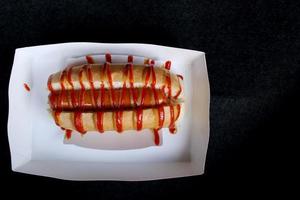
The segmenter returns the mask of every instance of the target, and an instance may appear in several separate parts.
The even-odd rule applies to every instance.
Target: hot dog
[[[168,127],[171,133],[176,133],[176,122],[181,114],[182,93],[181,76],[174,74],[170,72],[170,61],[165,67],[154,67],[153,63],[141,65],[135,65],[131,62],[123,64],[112,64],[109,60],[103,64],[90,64],[68,67],[61,71],[53,74],[49,76],[47,85],[50,92],[49,97],[49,103],[52,115],[56,124],[66,131],[70,136],[70,131],[75,130],[83,134],[89,131],[97,131],[101,132],[114,130],[120,133],[126,130],[132,130],[153,129],[156,137],[155,142],[158,145],[157,131],[164,127]],[[132,56],[128,56],[128,60],[132,60]],[[105,56],[109,58],[110,54]]]

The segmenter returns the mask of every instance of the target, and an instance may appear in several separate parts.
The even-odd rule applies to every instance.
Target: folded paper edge
[[[14,92],[18,87],[22,87],[24,85],[18,84],[17,86],[16,82],[16,78],[19,67],[20,64],[18,63],[20,59],[21,58],[28,61],[32,58],[26,57],[26,53],[17,49],[16,48],[15,52],[13,65],[12,66],[8,89],[9,107],[8,114],[7,131],[10,150],[11,160],[11,169],[14,171],[18,171],[18,168],[21,167],[30,162],[31,158],[31,142],[29,144],[25,144],[25,143],[19,140],[19,142],[14,142],[16,137],[16,135],[18,135],[22,137],[27,137],[20,133],[15,133],[15,127],[12,126],[12,121],[16,119],[13,118],[16,116],[16,110],[18,110],[18,108],[15,104],[14,102],[17,98]],[[26,76],[22,73],[19,73],[23,76]],[[31,141],[31,137],[27,140]],[[30,74],[30,70],[28,73]],[[16,93],[19,94],[21,93]]]

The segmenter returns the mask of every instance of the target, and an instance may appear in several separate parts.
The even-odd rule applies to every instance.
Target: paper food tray
[[[8,133],[13,171],[70,180],[112,180],[133,181],[171,178],[203,174],[209,136],[209,110],[210,92],[204,52],[145,44],[116,44],[94,43],[66,43],[22,48],[16,50],[9,86],[9,104]],[[125,55],[132,55],[136,58],[150,58],[159,61],[172,60],[171,72],[183,75],[184,99],[184,107],[181,119],[177,122],[178,130],[173,136],[166,127],[160,131],[161,142],[159,146],[154,145],[151,130],[135,131],[126,131],[120,135],[112,131],[102,134],[95,132],[88,133],[83,137],[74,133],[71,140],[65,141],[63,131],[56,126],[49,112],[47,82],[49,75],[63,69],[68,65],[82,62],[81,58],[86,55],[100,56],[98,61],[107,52],[122,60]],[[24,89],[24,83],[29,84],[30,92]]]

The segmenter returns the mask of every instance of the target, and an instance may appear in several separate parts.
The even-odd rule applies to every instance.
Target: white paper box
[[[13,171],[70,180],[113,180],[134,181],[160,179],[199,175],[204,172],[205,160],[209,136],[209,107],[210,95],[208,77],[204,52],[145,44],[68,43],[21,48],[16,50],[9,86],[9,106],[8,133]],[[71,59],[87,55],[102,55],[109,52],[113,55],[133,55],[137,57],[146,57],[160,61],[172,60],[171,72],[183,75],[184,81],[184,108],[181,119],[177,122],[178,130],[176,135],[170,134],[168,129],[163,129],[160,133],[162,140],[160,146],[153,145],[151,131],[145,130],[139,133],[135,131],[127,131],[122,134],[112,132],[101,134],[95,132],[89,133],[82,137],[74,133],[71,141],[65,141],[63,132],[57,127],[48,111],[48,99],[47,80],[49,75],[64,68]],[[31,89],[30,93],[24,89],[24,83],[28,84]]]

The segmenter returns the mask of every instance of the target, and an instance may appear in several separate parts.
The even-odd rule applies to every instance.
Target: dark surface
[[[0,79],[1,95],[0,182],[5,183],[0,190],[4,191],[13,187],[20,194],[32,194],[32,191],[44,191],[51,196],[59,193],[108,198],[131,198],[144,197],[153,199],[158,196],[184,196],[190,193],[206,192],[208,187],[218,192],[217,186],[229,188],[226,192],[237,191],[237,186],[249,193],[258,190],[265,190],[266,185],[282,185],[281,179],[291,177],[292,163],[293,141],[292,136],[299,134],[298,121],[299,106],[300,48],[299,35],[300,31],[299,16],[300,8],[299,1],[292,2],[278,1],[176,1],[147,2],[99,1],[38,1],[33,0],[26,3],[21,1],[0,1]],[[168,180],[143,182],[69,182],[11,172],[10,157],[7,135],[8,97],[8,84],[15,48],[36,45],[73,41],[111,42],[133,42],[157,44],[198,50],[206,52],[211,91],[210,140],[207,158],[205,175],[193,177]],[[251,182],[251,186],[246,188],[245,184]]]

